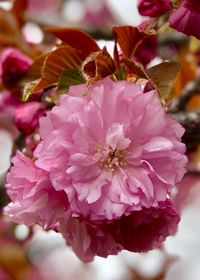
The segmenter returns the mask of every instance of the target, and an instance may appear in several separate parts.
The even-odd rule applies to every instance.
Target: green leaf
[[[72,85],[77,85],[85,83],[86,81],[82,75],[81,74],[78,68],[72,68],[64,71],[59,80],[58,84],[57,93],[60,94],[65,92],[68,91],[69,87]]]
[[[166,101],[170,99],[173,84],[176,78],[176,76],[180,69],[180,65],[179,63],[174,61],[169,61],[171,62],[164,62],[160,64],[154,66],[146,70],[147,76],[148,74],[149,79],[155,87],[160,95],[161,101]]]

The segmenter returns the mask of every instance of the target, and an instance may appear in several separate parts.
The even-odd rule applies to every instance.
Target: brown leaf
[[[41,79],[37,85],[32,88],[32,93],[34,93],[38,91],[53,85],[53,84],[56,85],[64,71],[72,68],[76,68],[80,67],[81,63],[80,53],[74,49],[68,46],[62,46],[53,51],[48,55],[47,56],[42,69],[42,74]]]
[[[124,56],[127,58],[131,58],[138,46],[138,45],[141,41],[143,39],[149,36],[149,34],[143,31],[138,29],[137,27],[129,26],[116,26],[112,28],[114,34],[115,40],[119,45],[122,51]]]
[[[25,80],[30,80],[28,81],[35,80],[41,78],[42,70],[44,66],[45,61],[48,55],[49,54],[43,54],[41,55],[34,60],[28,71],[26,75]]]
[[[87,57],[90,53],[100,51],[100,49],[98,45],[92,37],[88,34],[82,30],[77,28],[54,27],[53,27],[49,27],[51,28],[46,28],[45,30],[51,33],[55,36],[61,40],[66,44],[77,50],[81,53],[83,58]]]
[[[180,65],[179,63],[174,61],[169,61],[171,62],[164,62],[154,66],[146,70],[146,72],[150,80],[157,90],[159,94],[162,101],[165,101],[170,99],[171,98],[170,94],[171,94],[173,84],[176,78],[176,76],[180,69]]]
[[[81,65],[81,60],[80,55],[78,51],[68,46],[64,46],[58,48],[47,56],[45,63],[42,70],[42,78],[52,84],[53,83],[58,82],[59,78],[64,71],[71,68],[75,68]]]
[[[19,27],[15,17],[11,12],[5,10],[0,8],[0,47],[3,47],[9,45],[18,45],[22,39],[19,29]]]
[[[114,63],[117,70],[119,70],[120,66],[120,59],[118,50],[117,46],[117,42],[115,40],[114,50],[113,55],[114,59]]]
[[[108,52],[105,46],[102,51],[100,53],[96,59],[96,76],[99,78],[103,78],[109,75],[114,73],[115,71],[115,66],[114,62],[112,58]]]
[[[15,16],[17,20],[20,27],[23,26],[24,22],[24,15],[26,10],[28,6],[28,0],[14,0],[13,6],[11,11]]]
[[[149,78],[144,68],[141,64],[129,59],[125,58],[124,58],[120,61],[123,63],[127,66],[129,73],[130,74],[136,75],[137,77],[147,79]]]
[[[164,104],[169,101],[172,97],[171,92],[172,94],[172,88],[178,72],[179,72],[180,68],[180,67],[179,63],[174,61],[166,62],[161,63],[152,67],[148,69],[146,69],[140,64],[129,59],[125,58],[124,57],[121,61],[128,69],[129,76],[130,75],[134,75],[138,78],[140,78],[148,80],[150,88],[155,88],[157,91],[163,104]]]
[[[81,67],[81,70],[83,74],[88,80],[91,79],[97,80],[102,79],[114,73],[115,71],[115,66],[114,62],[112,58],[105,47],[104,48],[102,51],[100,51],[93,53],[89,56],[86,59],[83,63]]]

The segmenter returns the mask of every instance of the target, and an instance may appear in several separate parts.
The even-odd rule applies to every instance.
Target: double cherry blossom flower
[[[18,152],[13,161],[13,165],[7,179],[7,192],[13,201],[6,207],[6,211],[14,221],[29,225],[38,223],[47,228],[55,228],[61,232],[66,239],[67,243],[72,246],[76,254],[84,261],[91,261],[95,255],[106,257],[110,254],[115,254],[124,249],[136,252],[142,252],[158,247],[165,238],[176,231],[179,217],[169,195],[172,189],[183,177],[187,160],[184,154],[186,146],[180,141],[185,129],[164,111],[155,90],[145,93],[141,87],[132,82],[124,81],[112,81],[109,77],[90,85],[87,95],[83,95],[86,91],[86,85],[72,86],[68,93],[61,96],[59,104],[40,119],[40,132],[41,141],[33,153],[34,161]]]

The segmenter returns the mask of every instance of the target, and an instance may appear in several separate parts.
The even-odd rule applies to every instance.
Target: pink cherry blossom
[[[45,117],[41,118],[40,127],[40,133],[42,140],[34,152],[36,166],[48,173],[53,187],[57,191],[63,191],[67,194],[71,211],[78,216],[83,216],[90,220],[112,220],[131,213],[142,208],[157,207],[159,201],[164,201],[174,185],[181,180],[185,172],[186,157],[184,156],[185,146],[180,140],[185,130],[173,118],[166,113],[161,105],[156,92],[143,93],[143,89],[131,82],[123,81],[114,82],[109,77],[96,83],[90,87],[86,96],[82,95],[87,91],[85,85],[71,87],[68,95],[62,95],[58,106],[54,107]]]
[[[179,220],[179,216],[170,200],[167,200],[159,203],[157,207],[143,208],[142,210],[133,212],[128,216],[122,216],[120,219],[111,221],[105,221],[101,223],[91,223],[88,221],[80,218],[76,218],[69,215],[61,220],[61,225],[60,229],[67,242],[73,249],[79,258],[85,262],[91,261],[96,255],[103,257],[107,257],[109,255],[114,255],[124,249],[134,252],[145,252],[158,247],[166,238],[170,234],[175,234]]]
[[[50,182],[49,177],[47,172],[36,167],[32,161],[28,158],[19,152],[13,159],[12,162],[14,166],[12,167],[10,172],[7,177],[7,184],[6,186],[8,194],[13,201],[5,208],[5,212],[10,215],[11,218],[14,222],[21,223],[28,225],[28,226],[33,224],[38,223],[42,225],[46,228],[55,226],[57,222],[59,217],[61,217],[68,207],[68,201],[66,196],[61,192],[55,191]]]

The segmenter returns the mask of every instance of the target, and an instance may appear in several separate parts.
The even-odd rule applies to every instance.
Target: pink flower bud
[[[30,58],[26,56],[18,50],[14,48],[7,48],[1,53],[0,62],[0,76],[2,84],[7,88],[10,89],[16,86],[19,81],[26,75],[28,69],[31,64],[31,60]]]
[[[15,112],[14,117],[14,121],[17,128],[27,135],[28,135],[34,132],[34,131],[37,127],[39,123],[39,119],[43,114],[44,116],[44,111],[41,107],[41,104],[38,102],[31,102],[27,103],[19,105]]]
[[[158,17],[169,11],[171,8],[171,4],[170,0],[140,0],[138,4],[138,9],[140,14],[143,16]]]
[[[200,39],[200,31],[199,27],[200,21],[200,5],[198,0],[183,0],[180,5],[178,9],[171,14],[169,21],[171,27],[179,31],[184,33],[189,36],[191,35],[196,37],[196,38]]]

